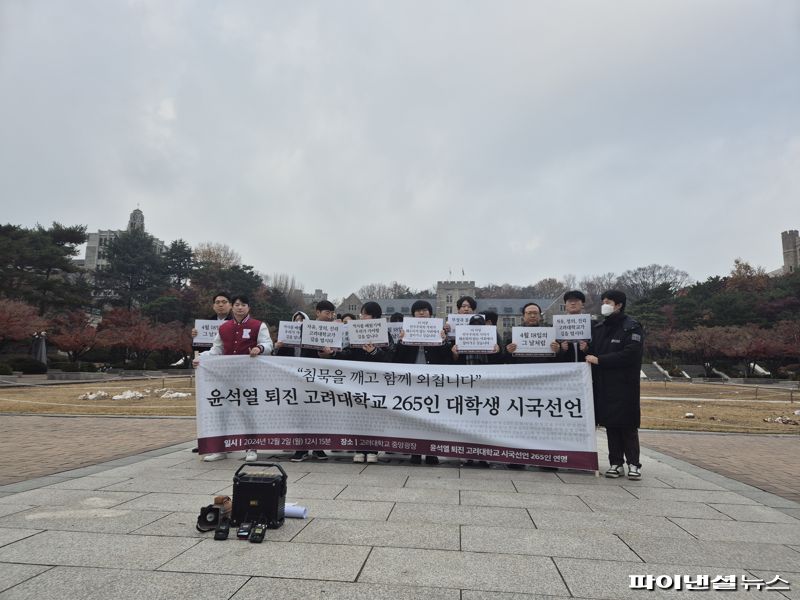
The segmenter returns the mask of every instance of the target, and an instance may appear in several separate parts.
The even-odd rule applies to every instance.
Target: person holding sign
[[[360,347],[351,347],[347,356],[348,360],[374,362],[392,362],[392,355],[389,347],[379,347],[372,344],[366,344]],[[379,320],[382,316],[382,309],[378,303],[371,301],[366,303],[361,307],[360,320]],[[353,457],[353,462],[360,463],[378,463],[378,453],[376,452],[356,452]],[[388,336],[385,342],[389,343]]]
[[[266,324],[250,317],[249,312],[249,299],[244,295],[237,295],[232,298],[232,312],[233,318],[224,322],[220,327],[210,350],[200,355],[240,355],[249,354],[252,358],[272,352],[272,342]],[[203,461],[208,462],[224,459],[227,455],[220,453],[215,453],[204,456]],[[246,463],[258,460],[256,449],[248,449],[245,458]],[[195,367],[199,362],[199,356],[194,362]]]
[[[214,295],[212,302],[212,308],[214,315],[205,320],[212,321],[224,321],[232,318],[231,313],[230,293],[221,291]],[[201,352],[210,349],[212,343],[205,343],[195,342],[194,339],[198,337],[197,322],[191,331],[191,336],[193,340],[192,349],[195,356]],[[191,452],[197,452],[199,448],[194,448]],[[218,456],[224,458],[223,454]]]
[[[506,359],[507,363],[512,364],[544,363],[554,361],[553,356],[542,355],[514,356],[514,354],[518,349],[518,344],[511,342],[506,347],[507,352]],[[542,327],[542,314],[541,307],[537,304],[533,302],[529,302],[522,307],[522,327]]]
[[[464,365],[493,364],[498,364],[502,359],[499,344],[495,343],[490,351],[482,352],[460,352],[456,343],[452,345],[451,351],[454,363]],[[493,326],[487,326],[484,316],[478,315],[473,315],[469,322],[469,326],[476,326],[493,327],[492,335],[492,339],[496,341],[497,337],[496,328]]]
[[[617,478],[624,474],[624,467],[626,460],[628,465],[628,479],[641,480],[640,450],[638,432],[641,418],[640,407],[640,373],[643,350],[643,332],[640,324],[625,314],[626,293],[616,290],[608,290],[602,294],[601,312],[605,319],[593,328],[592,337],[585,360],[592,366],[596,421],[606,427],[610,467],[605,473],[606,477]]]
[[[315,310],[316,321],[327,322],[334,322],[336,318],[335,306],[329,300],[322,300],[317,303]],[[327,358],[331,359],[336,357],[337,353],[335,349],[329,347],[325,347],[320,350],[304,347],[301,351],[301,357],[306,358]],[[309,449],[302,449],[296,451],[290,460],[293,462],[301,462],[308,458]],[[314,450],[311,455],[319,460],[327,460],[328,456],[323,450]]]
[[[477,307],[477,302],[472,296],[463,296],[457,300],[456,304],[457,314],[462,315],[473,315]],[[453,337],[452,325],[448,322],[444,326],[444,330],[449,337]]]
[[[588,340],[561,340],[555,347],[557,362],[584,362],[588,346]],[[567,315],[578,315],[583,314],[586,297],[580,290],[573,290],[565,293],[563,297]]]
[[[214,321],[223,321],[232,319],[230,294],[228,292],[220,291],[213,298],[212,308],[215,314],[205,320]],[[193,350],[200,351],[209,350],[212,344],[193,343]],[[193,327],[191,331],[191,335],[194,340],[198,335],[198,330]]]
[[[441,344],[436,346],[423,345],[417,346],[404,344],[405,330],[400,332],[400,342],[395,350],[394,362],[409,364],[447,364],[451,361],[450,356],[449,345],[446,340],[447,334],[442,328],[440,334]],[[411,311],[414,318],[427,319],[431,318],[433,313],[433,306],[426,300],[417,300],[412,304]],[[426,464],[438,464],[440,459],[436,456],[426,456],[425,460]],[[421,464],[422,455],[411,455],[411,464]]]
[[[301,357],[302,349],[300,345],[293,347],[285,346],[282,341],[275,342],[272,354],[276,356],[288,356]],[[291,321],[295,323],[301,323],[309,318],[305,312],[301,311],[296,311],[292,316]]]

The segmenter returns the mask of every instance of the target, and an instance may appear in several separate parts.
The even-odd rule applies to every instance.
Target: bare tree
[[[586,295],[586,304],[585,308],[587,312],[594,312],[600,302],[600,297],[603,292],[609,289],[615,289],[618,285],[618,276],[612,272],[608,273],[588,276],[581,279],[578,286]]]
[[[552,277],[543,279],[533,285],[533,296],[537,298],[544,298],[551,299],[561,295],[566,291],[566,285],[562,282]]]
[[[221,268],[229,268],[241,265],[241,256],[226,244],[210,242],[204,242],[197,245],[194,250],[194,257],[196,262],[212,264]]]
[[[655,289],[666,285],[672,294],[691,283],[691,279],[688,273],[668,265],[651,264],[651,265],[626,271],[620,276],[618,284],[627,294],[630,300],[636,300],[649,296]]]
[[[413,291],[410,287],[397,281],[394,281],[388,284],[380,283],[373,283],[363,286],[357,291],[356,295],[363,300],[387,299],[392,298],[406,298],[414,296],[418,293]]]

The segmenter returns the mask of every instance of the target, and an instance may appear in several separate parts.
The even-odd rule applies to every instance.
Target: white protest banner
[[[421,318],[405,317],[402,323],[403,336],[402,345],[417,346],[439,346],[443,344],[441,333],[443,329],[443,319],[439,318]]]
[[[460,325],[455,328],[455,344],[459,353],[485,354],[489,354],[493,353],[497,344],[497,339],[496,326],[492,325]]]
[[[450,327],[448,334],[449,339],[455,338],[455,331],[456,327],[469,325],[469,321],[475,314],[463,314],[455,313],[453,314],[448,314],[447,319],[447,323]]]
[[[382,319],[363,319],[352,321],[348,324],[350,347],[360,348],[368,344],[378,347],[385,347],[389,345],[388,331],[387,322]]]
[[[302,335],[302,347],[316,349],[320,350],[327,347],[334,349],[341,350],[343,346],[343,337],[342,332],[343,326],[341,323],[313,320],[307,320],[303,322]]]
[[[277,341],[288,347],[300,347],[302,343],[302,322],[280,321],[279,326]]]
[[[591,340],[591,316],[587,314],[576,314],[572,315],[553,315],[553,325],[556,331],[555,336],[556,340]]]
[[[395,452],[591,470],[598,468],[590,366],[585,363],[566,363],[480,366],[415,365],[285,357],[203,356],[196,373],[197,435],[200,454],[253,448],[268,452],[304,449]]]
[[[387,328],[390,336],[393,343],[397,344],[400,339],[400,332],[402,329],[402,322],[391,322],[387,324]]]
[[[554,327],[512,327],[512,343],[517,344],[517,350],[512,354],[515,356],[555,356],[551,348],[551,343],[556,340]]]
[[[194,327],[197,331],[197,335],[193,339],[193,345],[212,345],[214,339],[218,331],[219,327],[225,320],[206,320],[196,319],[195,322]]]

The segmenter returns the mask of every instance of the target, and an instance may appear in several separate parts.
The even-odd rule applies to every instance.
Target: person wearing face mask
[[[592,373],[596,419],[598,424],[605,426],[607,434],[610,467],[605,473],[606,477],[617,478],[624,474],[624,464],[628,463],[628,478],[634,480],[641,479],[640,450],[638,432],[641,418],[640,407],[640,373],[643,350],[643,333],[641,325],[625,313],[626,294],[618,290],[608,290],[602,294],[601,312],[605,319],[594,326],[585,361],[592,366]]]

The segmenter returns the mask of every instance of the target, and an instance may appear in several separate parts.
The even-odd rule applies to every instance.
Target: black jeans
[[[627,464],[642,467],[639,461],[640,449],[637,427],[612,428],[606,427],[609,453],[609,461],[611,465],[623,465],[627,460]]]

